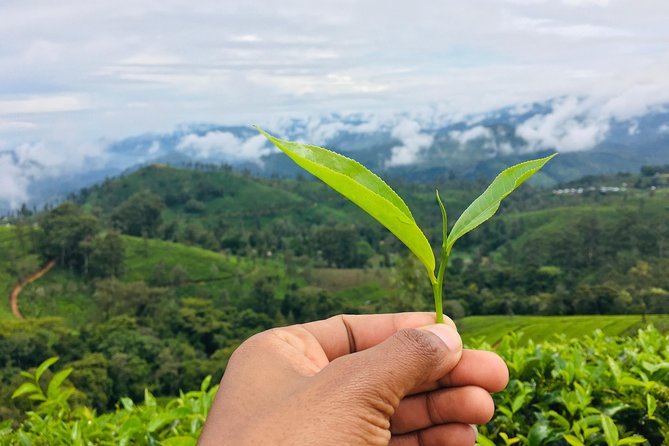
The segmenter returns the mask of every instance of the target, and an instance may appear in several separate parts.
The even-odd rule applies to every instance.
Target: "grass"
[[[615,336],[632,334],[638,329],[645,326],[640,315],[608,315],[604,316],[590,315],[581,315],[577,316],[473,316],[464,318],[456,323],[466,343],[476,339],[481,339],[494,346],[505,335],[512,332],[522,332],[526,341],[542,342],[548,340],[555,340],[556,336],[564,335],[568,338],[577,338],[591,334],[598,328],[608,335]],[[647,321],[663,332],[669,331],[669,315],[652,315],[647,317]]]

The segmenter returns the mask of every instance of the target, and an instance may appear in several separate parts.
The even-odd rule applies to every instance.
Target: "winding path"
[[[18,297],[23,288],[27,285],[40,278],[56,265],[56,260],[51,260],[40,269],[17,283],[12,290],[9,298],[11,310],[15,317],[20,319],[24,319],[24,317],[20,311],[18,305]]]

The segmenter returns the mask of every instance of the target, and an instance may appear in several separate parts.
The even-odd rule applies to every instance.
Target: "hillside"
[[[319,181],[264,179],[237,173],[229,169],[194,171],[161,166],[152,166],[83,191],[78,198],[83,207],[101,215],[103,219],[113,219],[115,211],[132,196],[147,190],[164,203],[161,226],[155,231],[157,237],[247,256],[290,253],[289,261],[310,262],[319,267],[354,268],[377,265],[381,262],[388,266],[395,262],[391,257],[406,255],[406,250],[379,224]],[[585,265],[590,269],[607,255],[618,255],[629,250],[637,250],[626,262],[645,257],[663,258],[668,250],[669,190],[663,174],[637,175],[588,176],[553,190],[537,189],[526,184],[505,201],[497,215],[490,222],[459,241],[455,254],[467,260],[474,256],[492,257],[499,265],[528,266],[554,265],[554,249],[574,249],[578,244],[565,242],[565,238],[589,237],[601,244],[599,258],[588,258]],[[486,187],[486,182],[468,182],[452,180],[430,186],[391,180],[390,183],[404,199],[436,250],[440,244],[441,218],[434,197],[434,188],[438,188],[448,210],[450,225],[454,224],[459,214]],[[573,257],[572,253],[561,257],[563,263]]]

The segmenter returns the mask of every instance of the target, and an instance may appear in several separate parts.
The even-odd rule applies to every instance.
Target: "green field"
[[[472,316],[461,319],[457,324],[465,342],[480,341],[495,345],[506,335],[510,333],[522,333],[521,343],[525,343],[531,340],[535,342],[554,341],[560,336],[564,336],[569,339],[592,335],[598,329],[608,336],[633,335],[638,329],[647,326],[643,322],[641,316],[633,315],[615,315],[611,316],[591,315],[582,315],[578,316]],[[646,319],[662,332],[666,333],[669,329],[669,315],[650,315]]]

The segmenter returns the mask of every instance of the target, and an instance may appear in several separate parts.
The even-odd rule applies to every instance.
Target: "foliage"
[[[84,270],[88,263],[88,249],[84,246],[100,231],[100,224],[97,218],[91,214],[85,213],[73,203],[65,202],[56,208],[40,216],[39,221],[42,231],[38,247],[39,252],[45,260],[57,259],[60,264],[80,271]]]
[[[607,337],[601,332],[577,340],[561,336],[556,340],[539,343],[525,342],[523,333],[516,332],[505,336],[496,349],[510,368],[510,385],[495,397],[496,415],[487,425],[479,427],[479,444],[483,446],[512,444],[534,446],[598,445],[609,446],[632,444],[660,445],[669,435],[669,339],[650,326],[629,337]],[[49,370],[58,358],[49,358],[38,366],[35,372],[21,372],[24,382],[13,392],[16,399],[28,399],[32,405],[15,424],[7,421],[0,425],[0,444],[131,444],[194,445],[217,390],[216,386],[210,388],[211,377],[206,377],[198,390],[185,393],[179,391],[179,397],[157,400],[148,389],[134,399],[123,397],[111,412],[100,414],[90,406],[69,381],[76,374],[69,367],[52,374]],[[469,342],[469,347],[491,349],[490,345],[481,341]]]
[[[510,371],[510,382],[506,390],[495,396],[497,415],[490,423],[480,429],[479,444],[520,445],[604,445],[609,446],[639,443],[658,445],[669,437],[669,339],[650,326],[629,338],[607,338],[601,331],[580,340],[568,339],[564,336],[554,342],[520,344],[523,334],[515,333],[505,336],[496,351],[505,359]],[[490,344],[478,343],[477,348],[490,348]]]
[[[43,362],[34,374],[21,372],[29,381],[21,385],[14,393],[15,398],[28,398],[39,403],[34,410],[27,411],[19,427],[14,427],[10,421],[0,424],[0,444],[43,445],[60,444],[85,445],[89,444],[106,445],[152,444],[168,446],[194,446],[214,398],[218,386],[210,387],[211,377],[205,377],[198,391],[180,392],[178,397],[160,403],[148,390],[144,390],[143,403],[138,403],[127,397],[121,398],[114,412],[98,415],[94,409],[74,403],[75,388],[66,381],[73,368],[64,369],[52,376],[45,392],[39,383],[40,376],[59,359],[54,357]]]
[[[164,208],[164,204],[159,196],[149,191],[145,190],[134,194],[112,211],[110,218],[113,226],[119,229],[125,234],[137,236],[155,236],[161,221],[161,214]]]

